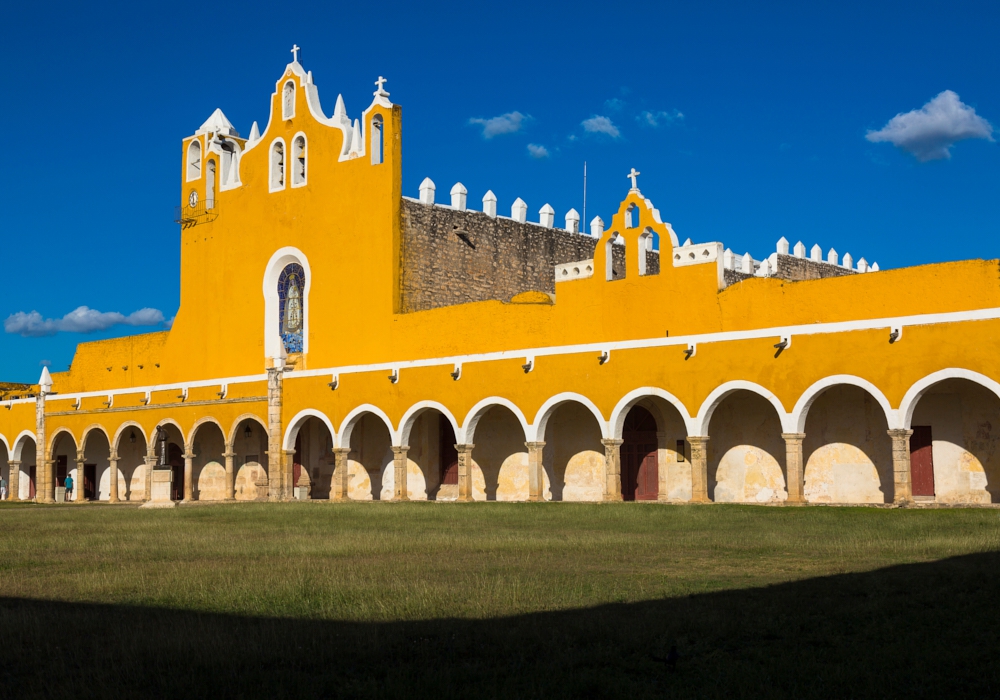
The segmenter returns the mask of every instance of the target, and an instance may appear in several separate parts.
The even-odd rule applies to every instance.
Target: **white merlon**
[[[354,154],[359,155],[364,152],[364,146],[360,127],[360,123],[358,119],[354,119],[351,141],[351,152]]]
[[[595,216],[590,223],[590,235],[595,238],[599,238],[603,235],[605,224],[599,216]]]
[[[877,262],[875,262],[869,269],[870,272],[876,272],[880,270],[880,269]]]
[[[345,104],[342,95],[338,94],[333,116],[338,117],[342,119],[347,117]]]
[[[868,263],[863,256],[857,263],[857,271],[862,273],[868,271]]]
[[[723,265],[725,269],[734,270],[735,268],[735,256],[733,252],[729,247],[724,251],[723,258]]]
[[[459,211],[465,211],[467,207],[467,189],[459,182],[454,185],[450,191],[452,208]]]
[[[570,233],[579,233],[580,215],[574,208],[571,208],[565,216],[565,230]]]
[[[794,256],[800,258],[805,258],[806,254],[806,249],[804,244],[800,241],[795,244],[794,249]]]
[[[483,205],[483,213],[492,218],[496,218],[497,214],[497,196],[489,189],[482,199]]]
[[[674,267],[713,262],[722,261],[725,267],[725,257],[721,243],[716,242],[697,244],[690,244],[674,247],[672,251],[673,255],[673,263]]]
[[[834,249],[832,247],[827,255],[827,261],[829,264],[836,265],[839,263],[839,257],[837,251]]]
[[[47,366],[44,366],[39,380],[39,385],[42,393],[51,393],[51,390],[53,383]]]
[[[257,121],[254,121],[252,125],[248,139],[248,146],[260,140],[261,133],[260,135],[259,127]]]
[[[842,260],[842,266],[848,269],[853,269],[853,262],[854,264],[853,258],[850,253],[845,253]]]
[[[752,274],[754,271],[754,267],[753,260],[748,251],[743,257],[741,263],[741,271],[745,274]]]
[[[756,276],[761,277],[766,277],[770,276],[771,272],[770,261],[766,259],[762,261],[756,273]]]
[[[512,219],[521,223],[526,223],[527,209],[527,205],[519,196],[512,205],[511,210],[511,219]]]
[[[785,237],[781,237],[777,243],[777,247],[776,252],[780,254],[787,255],[789,254],[789,241]]]
[[[822,262],[822,251],[821,247],[817,243],[810,249],[810,260],[817,262]]]
[[[692,240],[689,236],[683,243],[682,246],[686,247],[692,245]]]
[[[555,210],[547,202],[539,211],[539,222],[542,227],[551,228],[554,226]]]
[[[433,181],[428,177],[423,180],[419,188],[419,200],[421,204],[430,205],[434,204],[436,187]]]

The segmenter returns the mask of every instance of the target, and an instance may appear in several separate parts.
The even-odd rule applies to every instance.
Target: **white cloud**
[[[539,159],[548,158],[550,154],[547,148],[542,145],[534,144],[528,144],[527,149],[530,155],[534,158]]]
[[[609,112],[618,112],[622,110],[626,106],[626,102],[624,100],[617,98],[612,98],[605,101],[605,110]]]
[[[636,120],[641,124],[645,126],[656,127],[667,125],[684,120],[684,114],[675,109],[671,112],[661,111],[654,112],[650,111],[644,111],[637,115]]]
[[[602,116],[592,116],[581,123],[585,131],[591,133],[602,133],[616,139],[621,135],[619,130],[608,117]]]
[[[951,158],[949,148],[959,141],[974,138],[983,138],[992,141],[993,126],[977,114],[973,108],[961,102],[958,95],[949,89],[939,94],[918,110],[897,114],[879,131],[870,130],[865,137],[871,142],[888,142],[912,154],[921,162]]]
[[[531,120],[531,116],[515,111],[495,117],[487,119],[479,118],[471,118],[468,124],[478,125],[483,127],[482,136],[487,139],[490,139],[498,135],[513,133],[520,131],[525,123]]]
[[[46,319],[36,311],[28,312],[18,312],[5,319],[4,328],[7,333],[17,334],[26,337],[38,337],[54,335],[59,332],[88,333],[109,328],[117,325],[140,326],[151,326],[163,323],[164,317],[161,311],[149,308],[141,309],[127,316],[117,312],[101,312],[82,306],[58,319]]]

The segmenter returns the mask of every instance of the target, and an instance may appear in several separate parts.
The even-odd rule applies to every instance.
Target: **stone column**
[[[225,494],[224,501],[235,501],[235,476],[234,463],[235,453],[227,450],[224,454],[226,475]]]
[[[528,462],[529,502],[536,502],[544,500],[544,475],[543,452],[546,443],[543,441],[525,442],[528,452]]]
[[[196,456],[192,451],[192,446],[188,445],[186,448],[184,456],[184,483],[183,502],[189,502],[193,500],[193,460]]]
[[[691,454],[692,494],[691,503],[709,503],[707,469],[707,449],[709,437],[705,436],[688,436],[687,440],[690,446]]]
[[[914,431],[905,429],[891,429],[887,431],[892,440],[892,452],[894,479],[894,503],[900,506],[913,504],[910,456],[910,437]]]
[[[349,447],[347,448],[333,448],[333,452],[335,457],[335,468],[331,486],[331,500],[341,502],[350,500],[349,493],[349,455],[351,451]]]
[[[669,500],[669,471],[668,446],[666,440],[667,434],[661,430],[656,433],[657,441],[658,491],[658,501],[665,502]]]
[[[805,433],[782,433],[786,448],[786,461],[787,491],[788,497],[786,503],[791,504],[800,504],[805,502],[804,493],[804,465],[803,444]]]
[[[46,441],[45,408],[45,392],[41,391],[36,399],[36,494],[35,498],[36,502],[49,503],[54,503],[54,461],[46,457],[51,457]]]
[[[295,488],[297,484],[294,479],[294,461],[295,451],[281,450],[281,460],[282,472],[288,474],[287,484],[285,491],[285,496],[284,501],[290,501],[295,500]]]
[[[83,451],[78,451],[76,462],[76,478],[74,481],[74,498],[76,503],[83,503],[85,499],[84,480],[85,464],[85,456]],[[95,481],[97,480],[96,467],[95,469]],[[95,483],[95,492],[97,489],[98,484]],[[53,484],[53,495],[55,486]]]
[[[605,449],[605,474],[604,501],[622,501],[621,467],[620,448],[623,443],[623,439],[601,439]]]
[[[398,501],[407,501],[408,497],[407,456],[408,446],[393,446],[392,449],[394,457],[394,491],[393,500]]]
[[[8,490],[9,488],[8,500],[15,501],[19,501],[19,481],[21,461],[8,461],[9,469]]]
[[[283,369],[274,367],[267,370],[268,384],[268,453],[269,457],[268,472],[269,482],[268,499],[272,501],[282,501],[289,500],[292,495],[292,486],[291,461],[286,465],[283,455],[282,444],[282,425],[281,421],[283,389]]]
[[[152,499],[152,482],[153,470],[157,464],[157,460],[155,452],[155,438],[151,445],[148,446],[147,453],[145,460],[145,475],[143,501],[148,502]],[[153,436],[157,435],[154,431]]]
[[[474,500],[472,492],[473,468],[472,451],[476,445],[469,443],[467,444],[456,444],[458,473],[458,496],[457,500],[461,502],[470,502]]]
[[[120,503],[119,494],[118,469],[118,464],[119,458],[116,452],[112,451],[109,457],[109,475],[110,479],[109,484],[109,503]]]

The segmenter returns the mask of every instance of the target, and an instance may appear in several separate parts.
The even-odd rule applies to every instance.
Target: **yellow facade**
[[[622,498],[620,467],[632,454],[623,424],[632,406],[643,405],[656,420],[656,497],[662,501],[837,502],[912,502],[909,437],[914,425],[933,428],[934,491],[917,501],[988,504],[1000,496],[1000,390],[1000,287],[997,261],[974,260],[797,282],[756,277],[722,288],[718,264],[672,266],[670,231],[638,188],[630,190],[595,247],[592,277],[559,283],[556,294],[471,303],[409,313],[401,312],[401,111],[381,88],[356,123],[340,107],[325,117],[311,76],[295,61],[276,84],[269,123],[258,138],[242,139],[211,122],[181,144],[181,304],[171,331],[79,345],[70,371],[56,374],[31,397],[5,401],[0,417],[0,462],[16,496],[54,500],[61,475],[94,466],[94,498],[148,500],[148,466],[159,459],[153,439],[157,426],[169,424],[184,466],[184,498],[230,498],[377,498],[407,495],[412,498],[613,500]],[[305,268],[303,352],[287,354],[279,332],[276,277],[289,262]],[[640,275],[641,237],[653,231],[662,243],[659,274]],[[627,253],[625,278],[609,280],[604,273],[611,237],[621,235]],[[457,460],[457,485],[443,474]],[[117,489],[110,480],[112,461],[120,472]],[[282,144],[282,164],[276,169],[275,143]]]

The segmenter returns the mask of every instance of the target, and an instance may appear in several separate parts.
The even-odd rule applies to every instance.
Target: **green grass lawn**
[[[224,504],[149,511],[126,506],[0,505],[0,697],[526,697],[1000,697],[1000,512],[993,510],[896,510],[861,508],[671,507],[654,505],[373,503],[361,504]],[[673,645],[681,655],[673,670],[663,660]]]

